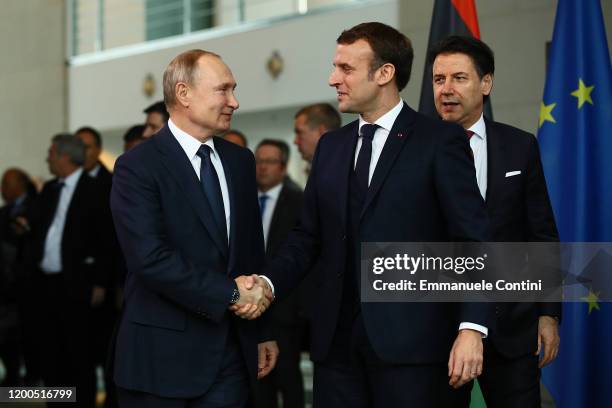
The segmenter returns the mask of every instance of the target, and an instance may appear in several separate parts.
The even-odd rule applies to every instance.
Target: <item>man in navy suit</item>
[[[234,95],[236,83],[230,70],[217,54],[200,50],[192,50],[181,54],[171,61],[164,74],[164,99],[170,113],[170,120],[158,133],[120,157],[115,167],[111,203],[116,230],[126,260],[128,271],[125,287],[125,307],[117,338],[115,357],[115,379],[120,407],[245,407],[248,397],[249,377],[266,376],[273,367],[278,353],[276,345],[257,326],[255,321],[241,320],[228,310],[231,305],[253,304],[253,308],[245,311],[245,318],[268,307],[271,297],[260,284],[247,291],[245,276],[258,272],[263,262],[264,250],[253,155],[247,150],[214,136],[229,129],[232,115],[239,105]]]
[[[482,367],[482,337],[488,334],[489,309],[486,305],[433,303],[360,303],[359,286],[360,242],[412,242],[487,241],[488,227],[483,200],[479,195],[467,140],[459,126],[429,119],[415,112],[404,103],[399,94],[408,82],[413,56],[410,40],[393,28],[380,23],[363,23],[345,31],[339,36],[329,84],[336,88],[340,112],[359,113],[359,119],[322,137],[313,159],[300,221],[275,259],[263,273],[272,283],[277,297],[282,298],[312,269],[314,282],[311,356],[315,363],[314,382],[314,407],[453,407],[469,405],[469,390],[462,386],[480,374]]]
[[[494,57],[490,48],[480,40],[468,37],[451,36],[431,48],[429,58],[433,65],[433,89],[436,109],[443,120],[460,124],[468,132],[480,193],[485,200],[491,226],[493,240],[497,242],[558,242],[559,238],[545,182],[537,141],[533,135],[507,125],[489,120],[483,116],[483,106],[493,87]],[[484,353],[484,370],[479,382],[488,407],[540,407],[540,367],[549,363],[556,357],[559,347],[558,322],[561,316],[561,305],[557,303],[500,303],[496,309],[496,325],[485,342]]]

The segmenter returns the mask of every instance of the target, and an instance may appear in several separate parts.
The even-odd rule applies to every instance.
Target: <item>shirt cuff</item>
[[[273,296],[275,295],[275,291],[274,286],[269,278],[263,275],[259,275],[257,276],[263,279],[267,282],[271,289]]]
[[[459,330],[468,329],[474,330],[479,332],[482,334],[482,338],[487,338],[488,336],[488,328],[484,326],[478,324],[467,322],[461,322],[459,326]]]

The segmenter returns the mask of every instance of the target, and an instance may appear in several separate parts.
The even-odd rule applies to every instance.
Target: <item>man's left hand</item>
[[[483,362],[483,349],[482,334],[477,331],[469,329],[464,329],[459,332],[451,351],[448,363],[448,374],[450,378],[449,384],[456,389],[460,387],[479,376],[482,372]]]
[[[558,331],[558,323],[556,319],[550,316],[540,316],[538,324],[538,347],[535,355],[540,355],[543,348],[543,354],[540,358],[539,363],[539,367],[541,368],[550,363],[555,359],[559,351],[560,339]]]
[[[278,358],[279,353],[279,349],[276,341],[266,341],[268,342],[258,343],[258,369],[257,378],[261,379],[268,375],[272,370],[275,366]]]

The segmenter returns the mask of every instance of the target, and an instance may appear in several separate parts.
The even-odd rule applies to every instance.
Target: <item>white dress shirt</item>
[[[401,98],[398,104],[373,123],[380,126],[375,132],[372,141],[372,151],[369,168],[368,185],[369,186],[376,166],[382,152],[383,148],[391,129],[403,107],[404,102]],[[354,169],[356,165],[359,152],[361,148],[363,138],[361,134],[362,125],[369,124],[359,115],[359,136],[354,158]]]
[[[80,167],[64,179],[57,180],[65,184],[61,188],[60,195],[53,220],[47,232],[42,260],[39,265],[40,269],[47,274],[54,274],[62,272],[61,246],[67,213],[75,190],[83,171]]]
[[[482,113],[478,121],[467,130],[469,130],[475,133],[470,139],[470,146],[474,154],[474,163],[476,172],[477,182],[481,195],[485,200],[487,189],[487,143],[486,126],[484,120]]]
[[[88,174],[91,178],[96,178],[100,170],[100,166],[99,164],[95,164],[97,165],[89,171]]]
[[[202,144],[199,140],[180,129],[170,119],[168,122],[169,129],[181,146],[191,163],[198,179],[200,179],[201,158],[196,154]],[[211,161],[217,173],[220,184],[226,220],[228,243],[230,236],[230,207],[229,192],[223,166],[219,155],[215,148],[213,139],[209,138],[204,144],[208,145],[212,150]]]
[[[265,207],[262,216],[262,222],[265,248],[267,248],[268,237],[272,219],[277,202],[281,191],[283,186],[282,182],[265,192],[258,191],[258,198],[264,195],[268,197],[265,203]]]

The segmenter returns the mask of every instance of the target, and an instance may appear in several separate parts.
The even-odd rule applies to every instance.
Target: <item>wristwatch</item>
[[[238,289],[234,288],[230,302],[230,304],[235,304],[239,301],[240,297],[240,293]]]

